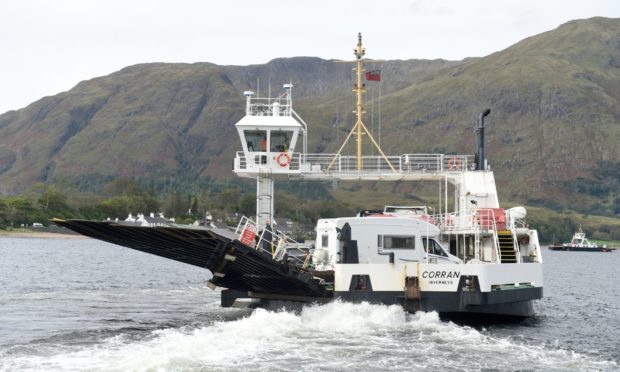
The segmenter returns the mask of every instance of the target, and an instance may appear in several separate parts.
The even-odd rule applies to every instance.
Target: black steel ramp
[[[320,279],[313,277],[310,272],[289,261],[275,261],[268,253],[243,245],[231,231],[202,228],[156,227],[131,226],[108,221],[103,222],[82,220],[66,220],[54,219],[53,222],[86,236],[210,270],[214,275],[210,282],[220,287],[246,292],[259,293],[309,300],[313,298],[322,299],[332,298],[333,294]]]

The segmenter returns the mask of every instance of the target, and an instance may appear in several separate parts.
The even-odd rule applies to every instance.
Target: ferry
[[[442,315],[467,317],[529,317],[534,315],[533,302],[543,297],[543,261],[537,230],[528,226],[524,207],[502,208],[499,204],[494,175],[485,158],[484,122],[491,110],[484,110],[478,117],[476,155],[407,153],[387,156],[363,123],[363,109],[365,49],[359,34],[353,62],[357,80],[352,90],[356,97],[356,122],[336,154],[312,154],[307,151],[308,126],[292,107],[292,83],[284,84],[282,95],[275,97],[260,97],[252,91],[245,91],[245,116],[235,124],[241,141],[241,150],[236,153],[232,169],[238,176],[256,179],[256,216],[243,216],[235,230],[182,226],[141,227],[112,221],[54,220],[57,224],[88,236],[207,269],[213,273],[206,286],[221,291],[221,306],[228,307],[244,304],[265,307],[291,306],[340,300],[402,306],[408,312],[435,311]],[[275,182],[296,182],[296,180],[331,180],[433,182],[438,188],[438,203],[431,206],[372,206],[352,216],[318,219],[316,227],[316,242],[312,245],[299,243],[272,227],[277,218],[274,210]],[[368,139],[379,155],[366,155],[362,153],[364,139]],[[343,151],[351,138],[357,139],[355,155],[345,155]]]
[[[574,233],[573,237],[569,243],[564,243],[560,245],[552,245],[548,247],[550,250],[565,251],[573,251],[596,252],[611,252],[612,249],[605,246],[600,246],[595,242],[591,243],[586,237],[584,232],[580,226],[578,231]]]

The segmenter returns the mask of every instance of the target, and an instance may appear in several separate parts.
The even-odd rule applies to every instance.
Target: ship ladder
[[[517,261],[516,253],[515,248],[512,231],[508,230],[498,230],[497,235],[499,244],[500,258],[500,263],[516,263]]]
[[[410,276],[405,277],[404,299],[403,308],[407,311],[411,311],[413,308],[415,311],[419,311],[421,306],[421,292],[419,284],[418,277]]]

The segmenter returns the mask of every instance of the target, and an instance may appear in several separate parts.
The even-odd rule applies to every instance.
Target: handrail
[[[286,252],[286,245],[291,244],[300,244],[285,234],[280,232],[273,228],[259,227],[258,224],[248,217],[242,216],[234,233],[239,237],[240,242],[257,250],[265,252],[271,255],[273,260],[280,261],[284,259]],[[294,256],[288,256],[288,258],[303,267],[305,260]],[[265,239],[266,232],[271,234],[271,239]],[[264,245],[269,245],[271,250],[264,249]]]
[[[513,243],[513,251],[515,252],[516,262],[518,263],[522,263],[522,258],[519,250],[518,241],[515,229],[510,229],[512,237]]]
[[[259,116],[273,116],[274,112],[274,103],[278,103],[278,116],[291,116],[292,112],[292,103],[285,93],[277,97],[253,97],[249,99],[248,115]]]
[[[497,230],[498,230],[498,226],[495,214],[492,209],[484,208],[480,208],[475,210],[480,214],[480,221],[484,220],[490,223],[491,230],[493,235],[495,256],[497,263],[501,263],[501,256],[499,246],[500,248],[499,238]],[[513,250],[515,250],[514,247],[514,238],[513,241]]]
[[[401,174],[414,173],[459,172],[472,169],[473,161],[473,156],[467,155],[421,154],[405,154],[393,156],[361,156],[361,171],[365,172],[390,173],[396,172]],[[299,166],[292,169],[307,172],[318,172],[327,174],[338,173],[359,173],[357,157],[338,154],[310,154],[303,152],[289,152],[290,157],[299,159]],[[290,170],[283,168],[274,162],[274,156],[266,156],[266,160],[259,155],[277,155],[273,152],[252,152],[248,154],[240,150],[236,154],[236,166],[241,170],[246,170],[254,168],[271,167],[284,171]]]
[[[430,222],[435,223],[442,231],[453,232],[457,232],[465,230],[473,231],[474,235],[478,237],[483,230],[490,231],[493,237],[496,262],[500,260],[499,244],[499,240],[497,232],[498,228],[498,222],[492,208],[477,208],[463,213],[453,213],[432,215],[425,218]],[[479,246],[476,253],[479,256]]]
[[[495,262],[497,263],[501,263],[501,257],[499,249],[499,238],[497,233],[497,229],[493,229],[493,233],[495,257],[496,258]]]

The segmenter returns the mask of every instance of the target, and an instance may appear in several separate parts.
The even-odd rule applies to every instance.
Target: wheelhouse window
[[[378,245],[384,249],[415,249],[415,236],[391,235],[378,235]]]
[[[292,131],[272,131],[271,134],[271,143],[270,141],[271,152],[285,152],[289,150],[290,143],[292,136]]]
[[[321,238],[321,247],[324,248],[324,249],[328,247],[328,235],[322,235]]]
[[[267,151],[267,131],[261,130],[245,130],[244,135],[247,143],[248,151],[252,152],[263,151]]]

